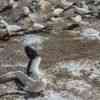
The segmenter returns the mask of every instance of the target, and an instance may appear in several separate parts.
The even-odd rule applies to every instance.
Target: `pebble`
[[[79,15],[76,16],[71,18],[74,22],[79,23],[82,21],[82,17]]]
[[[53,11],[53,15],[58,16],[61,14],[63,14],[61,13],[65,10],[61,8],[58,8]]]

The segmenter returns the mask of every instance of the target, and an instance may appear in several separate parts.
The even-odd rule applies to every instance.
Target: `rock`
[[[63,7],[62,2],[62,0],[49,0],[53,7]]]
[[[64,22],[63,18],[61,17],[51,17],[51,21],[54,23],[55,23],[62,22],[60,23]]]
[[[85,99],[83,100],[88,100],[86,98],[92,97],[93,91],[90,90],[92,90],[92,86],[83,80],[69,80],[66,84],[66,86],[67,90],[72,91],[74,92],[72,93],[76,93],[74,94],[79,95]]]
[[[79,24],[82,25],[89,25],[89,23],[82,20],[82,17],[79,15],[76,16],[71,18],[74,22]]]
[[[93,40],[100,40],[100,32],[92,28],[86,28],[88,29],[84,29],[81,33],[80,31],[80,36],[84,38],[84,39]]]
[[[17,32],[25,30],[25,28],[24,30],[21,26],[15,25],[10,25],[4,20],[2,18],[0,22],[4,25],[6,29],[4,30],[8,30],[5,32],[8,32],[9,35],[14,35],[15,33],[13,32]]]
[[[23,14],[23,11],[22,9],[24,6],[30,6],[31,7],[32,6],[32,3],[31,4],[32,0],[27,0],[27,1],[26,0],[11,0],[11,3],[13,3],[12,1],[14,1],[14,4],[13,7],[9,7],[9,2],[10,0],[3,0],[2,2],[0,1],[0,13],[3,17],[6,17],[5,20],[7,20],[7,22],[11,22],[11,23],[14,23],[15,20],[16,20],[17,18]],[[8,8],[7,7],[8,7]],[[6,16],[7,16],[7,17]]]
[[[79,15],[76,16],[71,18],[74,22],[79,23],[82,21],[82,17]]]
[[[5,41],[9,39],[9,35],[5,29],[0,29],[0,40],[4,40]]]
[[[47,18],[49,16],[50,16],[51,13],[53,8],[52,9],[52,4],[47,0],[40,0],[39,4],[40,6],[40,11],[41,15]]]
[[[40,36],[34,35],[26,35],[23,40],[23,44],[24,46],[29,45],[33,46],[33,47],[37,49],[35,50],[39,50],[42,49],[42,44],[45,40],[49,39],[48,38]]]
[[[63,62],[58,64],[59,65],[55,65],[61,70],[62,69],[64,69],[64,72],[63,73],[69,74],[73,77],[81,78],[81,79],[85,80],[84,83],[86,81],[88,84],[97,86],[98,88],[100,85],[100,67],[99,60],[95,60],[94,62],[94,60],[86,59],[81,59],[79,60],[71,60],[67,62]],[[73,79],[73,84],[75,83]],[[73,86],[74,88],[74,85],[72,85]]]
[[[61,13],[65,10],[61,8],[56,8],[53,12],[54,17],[55,16],[59,16],[61,14],[63,14]]]
[[[93,84],[98,87],[100,86],[100,66],[99,61],[96,61],[94,66],[88,66],[88,68],[82,68],[81,71],[83,75],[84,80],[85,79],[92,84]]]
[[[92,76],[93,73],[93,77],[95,73],[97,76],[98,76],[100,72],[100,66],[98,63],[98,67],[96,63],[100,62],[98,61],[99,60],[95,61],[88,59],[82,59],[78,60],[71,60],[67,62],[61,62],[56,65],[57,66],[61,68],[59,69],[64,69],[65,71],[66,73],[66,71],[72,75],[73,77],[76,76],[74,77],[78,76],[76,77],[81,77],[82,74],[83,76],[83,72],[81,71],[84,71],[86,73],[88,73],[86,74]],[[81,64],[82,61],[84,64]]]
[[[64,8],[67,8],[73,5],[74,2],[67,1],[65,0],[61,0],[62,5],[63,3]]]
[[[37,30],[45,28],[46,27],[42,24],[38,23],[34,23],[33,25],[33,29],[34,28]]]
[[[63,91],[64,93],[61,93],[55,92],[57,91],[49,90],[48,92],[47,90],[44,97],[39,97],[32,99],[33,98],[27,100],[84,100],[78,96],[76,96],[72,94],[67,92],[68,91]],[[65,92],[65,94],[67,94],[64,98],[63,94],[64,94]]]
[[[90,13],[89,9],[83,8],[82,8],[75,6],[75,11],[80,14],[82,15]]]
[[[13,6],[11,7],[14,8],[18,7],[18,1],[10,0],[9,1],[9,5]]]

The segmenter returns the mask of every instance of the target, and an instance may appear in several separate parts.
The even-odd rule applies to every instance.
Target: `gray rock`
[[[88,29],[84,29],[81,33],[80,31],[80,36],[84,38],[84,39],[93,40],[100,40],[100,32],[92,28],[86,28]]]

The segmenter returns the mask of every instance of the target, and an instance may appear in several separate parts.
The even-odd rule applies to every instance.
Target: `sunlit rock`
[[[53,11],[53,15],[58,16],[61,14],[63,14],[61,13],[65,10],[61,8],[58,8]]]
[[[76,16],[71,18],[71,19],[77,23],[80,23],[82,21],[82,17],[79,15]]]
[[[47,0],[40,0],[39,3],[40,7],[40,11],[41,15],[45,17],[46,19],[49,15],[50,16],[51,13],[53,8],[52,9],[52,4]]]

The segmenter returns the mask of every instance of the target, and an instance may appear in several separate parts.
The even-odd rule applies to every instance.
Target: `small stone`
[[[89,24],[88,20],[87,22],[82,20],[82,17],[79,15],[76,16],[71,18],[74,22],[79,24],[82,25],[89,25]]]
[[[74,22],[79,23],[82,21],[82,17],[79,15],[76,16],[71,18]]]
[[[56,22],[54,23],[60,22],[64,22],[63,18],[61,17],[51,17],[51,21]]]
[[[33,27],[37,29],[42,29],[46,27],[42,24],[38,23],[34,23],[33,26]]]
[[[58,8],[53,11],[53,15],[58,16],[61,14],[63,14],[61,13],[65,10],[61,8]]]

